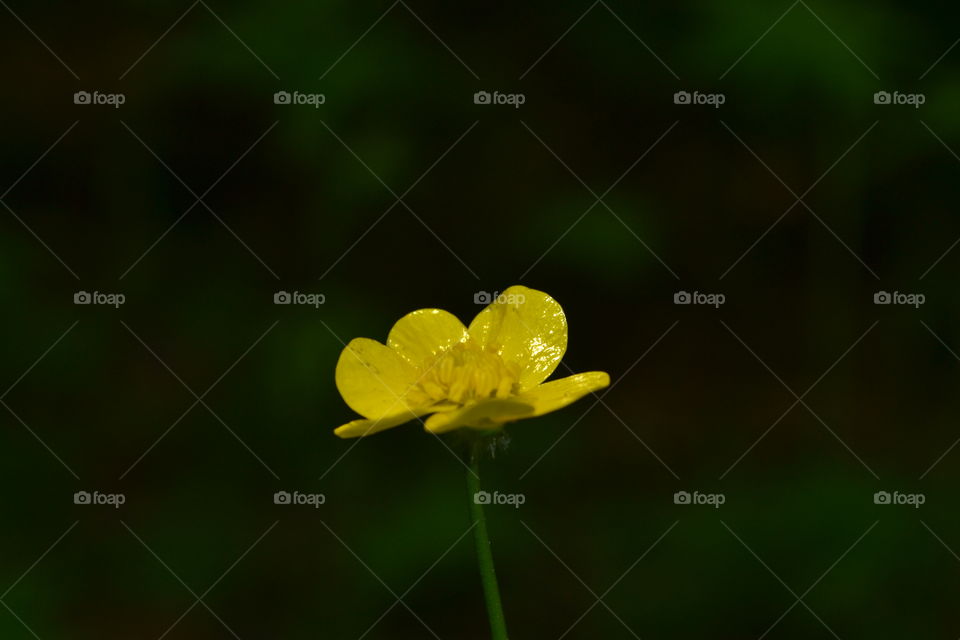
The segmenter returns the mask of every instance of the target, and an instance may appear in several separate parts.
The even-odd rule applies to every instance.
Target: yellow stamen
[[[410,392],[410,400],[417,404],[434,404],[442,402],[450,402],[461,405],[471,401],[487,398],[504,398],[517,393],[520,368],[515,362],[506,362],[491,348],[484,349],[472,341],[468,340],[457,344],[427,361],[424,365],[416,386]]]

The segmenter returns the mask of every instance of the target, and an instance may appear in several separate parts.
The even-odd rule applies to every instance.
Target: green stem
[[[473,523],[474,535],[478,564],[490,623],[492,640],[508,640],[505,621],[486,524],[483,506],[476,498],[480,491],[479,465],[485,444],[484,439],[477,437],[470,450],[470,467],[467,474],[468,498],[471,517]]]

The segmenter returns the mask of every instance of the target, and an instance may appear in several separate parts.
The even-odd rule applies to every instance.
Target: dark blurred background
[[[331,430],[354,417],[337,394],[332,373],[343,343],[360,335],[383,340],[395,319],[418,307],[444,307],[467,321],[480,309],[473,296],[519,283],[551,293],[568,312],[571,346],[558,374],[601,369],[616,381],[609,391],[548,416],[510,426],[511,445],[485,464],[484,487],[526,497],[523,506],[487,509],[508,622],[514,638],[957,638],[960,528],[957,516],[960,350],[958,315],[960,128],[960,54],[956,10],[938,3],[706,2],[430,3],[105,2],[100,4],[5,0],[1,14],[4,90],[0,168],[0,293],[6,317],[2,359],[0,638],[485,638],[488,631],[465,505],[464,471],[454,440],[435,439],[413,424],[361,441],[339,441]],[[324,494],[322,507],[273,504],[276,491]],[[724,294],[722,307],[673,304],[679,291]],[[324,294],[323,306],[274,305],[278,291]],[[925,295],[922,306],[873,304],[880,291]],[[73,504],[80,491],[124,495],[123,506]],[[126,296],[122,306],[73,304],[80,291]],[[674,503],[677,492],[723,495],[722,507]],[[474,103],[479,91],[524,95],[523,105]],[[323,104],[276,104],[275,93],[323,96]],[[874,503],[882,493],[923,497],[923,506]],[[682,91],[697,99],[724,104],[676,104]]]

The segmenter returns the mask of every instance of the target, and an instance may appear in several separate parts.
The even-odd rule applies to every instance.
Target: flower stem
[[[479,466],[485,444],[484,439],[479,438],[471,445],[469,469],[467,479],[469,508],[473,524],[476,553],[490,623],[492,640],[508,640],[505,621],[486,524],[482,503],[477,498],[480,490]]]

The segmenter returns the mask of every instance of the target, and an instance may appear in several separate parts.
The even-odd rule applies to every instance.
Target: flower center
[[[520,368],[515,362],[506,362],[491,348],[484,349],[471,340],[457,344],[427,361],[415,388],[411,392],[416,400],[422,400],[424,404],[434,404],[446,401],[462,405],[470,401],[488,398],[503,398],[517,393]]]

